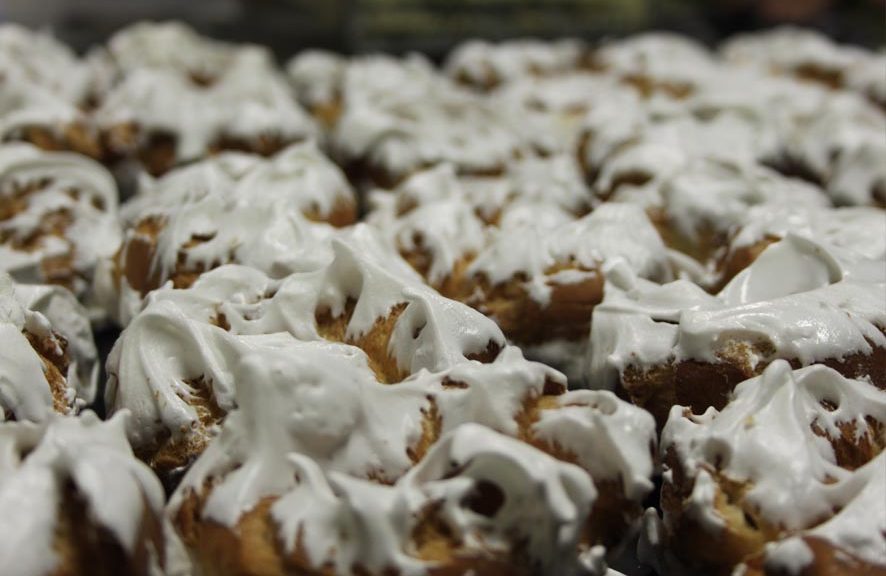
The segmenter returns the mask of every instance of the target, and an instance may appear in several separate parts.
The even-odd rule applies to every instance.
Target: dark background
[[[181,19],[212,37],[268,44],[282,60],[304,47],[323,47],[347,53],[378,51],[401,52],[415,49],[439,58],[458,41],[472,37],[500,39],[524,36],[552,37],[575,36],[592,39],[652,29],[674,30],[687,33],[710,45],[737,31],[758,29],[784,23],[795,23],[821,30],[839,41],[879,48],[886,40],[886,0],[436,0],[0,0],[0,20],[19,22],[35,28],[48,28],[81,52],[127,24],[142,19]]]

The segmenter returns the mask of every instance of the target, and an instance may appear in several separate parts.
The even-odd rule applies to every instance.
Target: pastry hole
[[[746,524],[751,528],[755,530],[759,529],[758,525],[753,516],[746,511],[743,511],[743,517]]]
[[[818,402],[823,408],[829,412],[835,412],[839,407],[839,403],[833,401],[829,399],[822,399]]]
[[[462,501],[462,505],[482,516],[491,517],[495,516],[505,502],[505,496],[503,492],[497,485],[485,480],[479,480],[475,486],[472,492],[465,497]]]

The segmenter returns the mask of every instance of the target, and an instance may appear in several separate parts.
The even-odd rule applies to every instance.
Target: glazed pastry
[[[871,207],[821,208],[808,201],[794,204],[788,202],[776,205],[765,204],[752,206],[748,209],[741,225],[733,228],[727,248],[718,256],[716,276],[720,286],[724,285],[742,270],[751,264],[767,246],[791,234],[820,240],[843,251],[855,254],[862,258],[874,261],[886,261],[886,210]]]
[[[97,261],[111,256],[120,244],[121,234],[117,219],[117,189],[111,175],[100,165],[84,157],[68,153],[50,153],[26,144],[9,144],[0,147],[0,268],[12,274],[17,280],[32,283],[50,283],[66,286],[85,302],[92,304],[90,290]]]
[[[579,167],[573,158],[565,153],[546,157],[528,157],[509,163],[504,174],[492,177],[458,176],[454,166],[445,164],[419,172],[391,190],[375,189],[369,196],[370,213],[366,217],[379,228],[397,225],[390,220],[403,217],[415,210],[429,210],[431,204],[448,202],[463,205],[485,225],[499,225],[505,213],[513,207],[525,204],[542,205],[547,204],[550,209],[562,211],[567,219],[573,219],[586,215],[599,203],[584,181]]]
[[[753,259],[747,254],[737,254],[737,245],[748,244],[748,236],[757,236],[755,254],[766,246],[758,241],[767,238],[772,241],[784,236],[787,230],[800,229],[787,214],[799,207],[825,212],[830,203],[821,189],[800,180],[785,177],[770,169],[749,163],[741,164],[706,159],[686,163],[684,167],[659,183],[649,196],[648,212],[668,246],[692,258],[708,272],[709,278],[696,278],[700,283],[720,288]],[[768,233],[749,234],[752,228],[760,228],[763,222],[775,223],[775,213],[785,217],[779,233],[772,224]],[[730,250],[724,250],[743,230],[745,237],[734,242]],[[619,189],[618,195],[628,195],[630,190]]]
[[[701,120],[693,115],[681,114],[665,119],[654,119],[645,111],[618,112],[614,106],[593,112],[585,119],[581,140],[580,159],[598,197],[653,205],[661,201],[658,196],[660,190],[670,178],[683,175],[693,162],[714,161],[751,169],[758,164],[779,156],[781,148],[775,134],[759,122],[750,120],[739,111],[721,111],[712,118]],[[613,120],[612,114],[620,114],[620,120]]]
[[[845,71],[850,68],[858,57],[855,51],[841,47],[822,34],[814,31],[791,27],[782,27],[767,31],[737,35],[723,44],[720,49],[721,56],[728,61],[742,65],[759,67],[765,72],[792,75],[800,79],[814,82],[832,88],[840,88],[846,84]]]
[[[275,281],[254,268],[226,266],[202,275],[190,290],[156,290],[144,311],[135,318],[116,345],[108,362],[109,380],[106,399],[109,409],[132,408],[137,426],[133,444],[138,452],[162,436],[197,436],[197,418],[185,399],[175,399],[176,389],[187,391],[184,381],[207,377],[202,384],[224,413],[233,408],[231,372],[217,369],[224,360],[226,347],[237,346],[238,335],[260,335],[287,332],[300,340],[333,340],[366,347],[379,381],[398,382],[423,368],[437,372],[466,357],[493,360],[504,345],[504,338],[491,322],[469,308],[454,304],[423,285],[413,271],[382,248],[369,229],[361,227],[332,241],[331,258],[316,270],[296,273]],[[167,364],[167,355],[153,345],[161,355],[156,361],[142,356],[147,342],[167,343],[180,350],[190,341],[195,346],[210,336],[221,340],[219,347],[210,347],[191,356],[196,365],[168,364],[174,375],[158,378],[150,375]],[[145,403],[144,398],[155,398],[154,386],[169,387],[160,404]],[[182,342],[168,338],[170,322],[180,325],[176,330]],[[204,363],[213,373],[205,374]],[[422,331],[422,324],[434,324]]]
[[[886,53],[882,49],[875,53],[857,49],[853,50],[847,47],[846,50],[852,50],[855,57],[844,73],[846,88],[862,94],[882,108],[886,107],[886,78],[880,73],[886,63]]]
[[[291,146],[268,160],[248,155],[229,153],[177,170],[158,180],[143,179],[141,192],[122,207],[125,235],[121,250],[103,264],[95,290],[114,318],[124,325],[137,310],[146,294],[170,280],[177,289],[187,287],[203,272],[226,263],[240,263],[256,267],[276,277],[322,265],[329,254],[327,238],[334,230],[328,225],[345,226],[356,219],[356,199],[343,173],[310,142]]]
[[[469,573],[496,574],[591,574],[578,561],[580,548],[587,545],[582,528],[597,494],[592,481],[580,468],[557,460],[538,450],[477,425],[464,425],[443,436],[420,463],[391,486],[379,485],[335,471],[326,471],[307,455],[286,452],[287,442],[272,443],[239,417],[246,416],[245,410],[232,417],[219,441],[200,459],[170,503],[180,532],[190,547],[197,566],[212,574],[301,574],[305,573],[378,575],[395,573],[443,576]],[[245,450],[224,454],[219,450],[228,433],[241,435]],[[228,472],[233,465],[243,465],[238,471]]]
[[[593,306],[601,300],[604,280],[600,267],[608,258],[625,257],[642,277],[670,280],[669,260],[663,243],[642,209],[628,204],[603,204],[584,217],[576,217],[587,210],[592,199],[582,186],[562,186],[570,182],[581,182],[574,165],[571,178],[549,181],[549,187],[511,184],[510,195],[458,182],[451,170],[442,169],[413,176],[396,192],[397,196],[368,218],[411,265],[444,294],[467,303],[496,321],[510,341],[520,344],[532,356],[551,363],[572,375],[578,372],[570,367],[586,339]],[[482,219],[482,209],[470,207],[467,197],[484,206],[502,206],[489,210],[494,217],[489,224]],[[551,163],[544,163],[541,174],[550,174]]]
[[[495,44],[481,40],[469,40],[457,46],[448,57],[445,66],[446,73],[454,80],[463,85],[483,91],[489,90],[503,84],[529,77],[562,74],[591,66],[588,49],[579,39],[564,39],[553,42],[545,42],[528,39],[519,39]]]
[[[716,68],[685,102],[686,110],[701,121],[715,120],[722,113],[732,114],[751,125],[760,136],[763,151],[768,155],[760,159],[770,164],[785,164],[785,159],[780,157],[786,142],[795,126],[815,116],[835,94],[816,84],[806,83],[789,76],[777,76],[761,73],[758,69],[732,64],[724,64]]]
[[[602,101],[600,105],[592,108],[582,121],[582,127],[579,133],[577,154],[587,180],[593,187],[597,196],[604,200],[619,200],[648,205],[657,202],[659,188],[669,177],[682,172],[691,161],[702,158],[721,159],[743,164],[755,162],[763,142],[755,126],[731,111],[702,122],[693,116],[681,114],[665,118],[657,118],[634,96],[627,101],[635,105],[625,106],[621,103]]]
[[[316,134],[316,125],[292,98],[285,80],[267,63],[263,53],[248,53],[228,64],[221,76],[207,86],[196,85],[190,78],[172,69],[140,68],[130,73],[107,95],[95,114],[96,123],[102,131],[107,160],[112,163],[135,162],[153,175],[159,175],[182,163],[197,160],[224,150],[240,150],[267,156],[277,152],[289,144],[307,139]]]
[[[0,503],[4,511],[0,525],[0,559],[5,573],[14,576],[132,575],[143,576],[162,574],[165,565],[162,523],[163,493],[160,484],[147,467],[133,457],[124,433],[127,418],[121,414],[103,423],[90,411],[76,418],[57,416],[40,425],[25,422],[0,424]]]
[[[488,241],[464,270],[457,288],[457,297],[494,319],[513,342],[525,347],[531,355],[575,374],[571,361],[576,359],[576,346],[583,347],[594,306],[602,300],[604,288],[603,264],[610,258],[623,257],[641,277],[664,281],[670,279],[671,271],[665,248],[658,234],[641,209],[627,204],[604,204],[587,216],[552,229],[527,221],[535,209],[528,205],[525,222],[492,230]]]
[[[362,227],[333,241],[336,257],[326,269],[272,281],[256,270],[228,265],[205,274],[189,290],[157,290],[122,335],[108,359],[109,380],[105,399],[110,410],[131,409],[134,417],[130,438],[137,453],[170,480],[202,452],[226,416],[244,408],[244,394],[267,395],[251,389],[259,384],[237,374],[245,358],[279,359],[284,397],[269,401],[280,410],[296,410],[304,421],[290,430],[300,450],[349,473],[389,483],[417,462],[442,432],[465,422],[479,422],[577,463],[592,473],[607,506],[599,512],[594,538],[609,545],[617,542],[640,512],[638,504],[651,487],[646,479],[652,469],[647,449],[654,440],[652,418],[609,394],[582,391],[565,393],[565,378],[551,369],[525,360],[518,349],[506,346],[502,334],[493,323],[470,308],[444,298],[425,286],[409,267],[391,268],[391,256]],[[610,443],[617,452],[603,458],[595,450]],[[302,370],[315,384],[305,387]]]
[[[639,279],[616,262],[606,272],[606,300],[594,309],[588,357],[589,381],[595,386],[622,389],[635,404],[650,410],[662,426],[672,405],[690,406],[697,414],[712,406],[719,409],[725,406],[735,385],[758,374],[775,359],[786,359],[798,366],[824,363],[850,378],[869,378],[878,388],[886,388],[884,361],[886,357],[886,309],[883,302],[884,262],[792,234],[770,246],[714,297],[684,279],[660,286]]]
[[[709,574],[729,574],[735,565],[745,561],[751,566],[740,574],[879,574],[886,570],[886,460],[882,451],[886,442],[886,393],[866,380],[850,380],[828,367],[816,365],[793,371],[787,362],[779,359],[768,366],[762,375],[737,385],[733,399],[720,411],[710,408],[700,414],[680,406],[673,407],[661,438],[665,472],[661,499],[670,548],[679,559],[694,569]]]
[[[508,161],[518,156],[524,144],[515,130],[510,127],[505,115],[481,97],[458,89],[444,79],[436,77],[427,60],[414,56],[401,62],[388,58],[371,58],[348,67],[343,82],[341,112],[331,136],[331,145],[337,158],[345,168],[353,182],[361,187],[379,186],[390,188],[421,169],[447,162],[452,164],[461,175],[500,175]]]
[[[129,26],[115,33],[107,42],[107,55],[118,76],[126,76],[137,71],[146,69],[173,72],[188,79],[195,85],[208,86],[223,78],[232,66],[237,66],[242,61],[253,60],[256,66],[273,66],[273,57],[266,48],[251,44],[233,44],[212,39],[201,35],[188,26],[180,22],[140,22]]]
[[[605,71],[620,78],[646,98],[683,99],[692,94],[698,85],[704,82],[715,66],[714,58],[703,46],[685,37],[670,33],[650,32],[606,43],[594,51],[594,62]]]
[[[880,110],[854,94],[839,93],[832,96],[818,109],[802,122],[798,122],[786,139],[785,154],[791,163],[809,178],[821,183],[836,205],[873,205],[886,206],[886,170],[879,160],[886,151],[886,143],[882,136],[886,128],[886,118]]]
[[[345,70],[352,63],[345,58],[337,54],[320,50],[305,50],[293,57],[286,65],[287,76],[301,105],[313,115],[321,125],[327,128],[334,126],[338,118],[340,111]]]
[[[4,76],[12,75],[19,80],[43,88],[75,106],[87,103],[90,97],[90,70],[87,64],[80,60],[73,51],[48,33],[32,31],[17,24],[5,21],[0,27],[0,58]]]
[[[72,103],[65,100],[49,88],[38,85],[24,76],[25,72],[13,66],[5,66],[2,61],[4,56],[0,54],[0,64],[5,72],[0,77],[0,142],[27,142],[49,151],[73,151],[97,159],[101,158],[102,152],[99,134],[88,117]]]
[[[98,133],[80,107],[88,106],[92,98],[92,72],[87,63],[80,61],[72,51],[48,34],[33,32],[13,23],[4,23],[0,29],[0,141],[27,141],[46,150],[71,150],[96,158],[102,156]]]
[[[51,413],[74,414],[94,399],[98,375],[98,356],[86,311],[68,291],[58,287],[17,284],[7,275],[0,273],[0,328],[3,345],[0,351],[0,405],[3,411],[2,420],[43,422]]]
[[[541,77],[531,76],[513,80],[490,94],[489,99],[511,117],[513,126],[538,154],[545,156],[556,154],[574,154],[585,125],[585,117],[590,111],[607,104],[617,102],[624,108],[638,100],[635,92],[612,77],[584,72],[572,73]]]

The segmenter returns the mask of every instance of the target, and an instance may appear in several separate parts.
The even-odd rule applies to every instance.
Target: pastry
[[[54,417],[40,425],[24,422],[0,424],[0,447],[4,456],[0,468],[0,503],[4,511],[0,525],[0,560],[6,574],[23,576],[100,575],[130,574],[140,576],[162,573],[166,564],[162,519],[164,498],[160,484],[148,468],[133,457],[125,436],[126,416],[121,414],[103,423],[91,411],[77,417]]]
[[[592,480],[578,467],[555,459],[538,450],[480,426],[465,425],[441,437],[423,461],[392,485],[379,485],[338,472],[326,471],[309,457],[294,452],[287,458],[254,431],[243,429],[244,441],[258,448],[249,453],[223,454],[210,448],[192,470],[170,503],[177,525],[199,568],[218,575],[253,573],[282,575],[310,573],[379,575],[405,572],[438,576],[472,573],[492,574],[592,574],[579,563],[579,550],[588,545],[582,530],[596,496]],[[246,425],[233,419],[227,431]],[[242,467],[229,471],[235,463]]]
[[[316,135],[317,129],[307,113],[292,99],[285,78],[271,66],[263,52],[247,52],[225,65],[222,74],[206,85],[195,84],[191,78],[173,67],[139,67],[128,73],[105,96],[95,115],[95,122],[102,132],[105,160],[121,169],[133,163],[155,176],[165,173],[177,165],[201,159],[224,150],[239,150],[268,156],[295,142],[299,142]]]
[[[67,287],[88,304],[92,301],[91,287],[97,262],[112,255],[121,242],[121,233],[117,218],[117,189],[112,177],[102,166],[84,157],[69,153],[45,152],[35,147],[20,143],[0,146],[0,268],[12,274],[17,280],[32,283],[51,283]]]
[[[123,324],[137,311],[145,294],[171,280],[176,289],[187,287],[203,272],[226,263],[239,263],[253,266],[277,277],[319,266],[325,261],[332,225],[343,226],[356,219],[356,198],[343,173],[310,142],[291,146],[268,160],[248,155],[229,153],[175,171],[160,179],[144,179],[141,191],[123,206],[124,240],[118,252],[104,263],[95,289],[113,317]]]
[[[661,503],[672,552],[687,565],[709,574],[729,574],[735,565],[746,561],[745,574],[878,574],[886,570],[886,495],[884,446],[886,441],[886,394],[866,380],[848,380],[834,370],[820,364],[793,371],[787,362],[779,359],[768,366],[762,375],[737,385],[733,399],[720,411],[710,408],[700,414],[675,405],[662,434],[662,450],[665,469]]]
[[[94,399],[98,377],[98,355],[86,311],[66,289],[51,286],[17,284],[7,275],[0,273],[0,328],[3,344],[0,354],[0,403],[3,421],[44,421],[53,413],[74,414]]]
[[[202,453],[225,420],[244,408],[247,396],[263,397],[274,394],[251,388],[260,383],[237,372],[249,358],[280,366],[272,374],[283,397],[271,401],[281,411],[295,410],[297,423],[290,431],[299,450],[347,472],[381,482],[393,482],[420,459],[440,434],[465,422],[481,423],[576,463],[592,473],[608,507],[598,515],[608,528],[596,527],[595,538],[605,544],[616,544],[639,514],[639,503],[652,487],[648,480],[653,462],[645,455],[654,440],[652,418],[609,394],[586,391],[566,392],[565,378],[552,369],[524,360],[519,349],[507,346],[497,326],[470,308],[442,297],[423,285],[405,263],[394,269],[385,259],[389,257],[365,227],[333,240],[335,257],[327,268],[274,281],[254,270],[228,265],[204,274],[189,290],[156,290],[117,342],[108,362],[109,381],[105,400],[111,412],[126,408],[134,412],[130,438],[137,453],[170,481]],[[611,443],[616,453],[605,457],[594,456],[597,447]],[[187,351],[179,361],[171,351]]]
[[[758,374],[776,359],[788,360],[796,367],[825,363],[848,378],[869,378],[876,387],[885,388],[883,363],[886,358],[886,309],[883,305],[884,273],[883,259],[870,260],[863,255],[792,234],[770,245],[714,297],[685,279],[659,286],[638,278],[615,261],[606,272],[607,283],[604,302],[594,309],[587,364],[589,380],[598,386],[620,389],[636,404],[650,411],[663,426],[672,405],[688,406],[698,414],[710,406],[721,410],[727,403],[735,385]]]
[[[600,268],[607,259],[624,256],[642,277],[669,280],[671,271],[666,248],[642,208],[628,204],[605,203],[582,217],[594,202],[588,190],[581,185],[577,168],[569,163],[562,179],[551,179],[556,161],[536,163],[549,179],[523,180],[515,170],[514,180],[499,185],[457,180],[452,170],[443,168],[413,176],[395,192],[396,197],[381,205],[367,220],[389,237],[389,242],[433,286],[448,296],[467,303],[496,321],[510,341],[522,346],[530,356],[552,363],[573,377],[575,360],[587,336],[593,306],[602,300],[604,279]]]
[[[437,77],[426,60],[414,55],[402,61],[379,57],[358,61],[346,69],[343,79],[341,109],[330,142],[335,157],[345,168],[353,182],[360,188],[393,187],[417,171],[443,163],[451,163],[460,174],[479,176],[500,174],[508,161],[519,156],[525,145],[515,130],[509,125],[504,114],[480,96],[460,89],[445,79]]]
[[[529,39],[519,39],[494,44],[483,40],[470,40],[458,45],[449,55],[445,64],[445,72],[457,82],[463,85],[483,91],[492,89],[503,84],[530,77],[560,74],[591,66],[589,49],[578,39],[564,39],[553,42],[545,42]]]

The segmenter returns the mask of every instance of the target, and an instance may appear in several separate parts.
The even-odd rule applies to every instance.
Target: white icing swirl
[[[108,361],[109,379],[106,403],[112,408],[130,407],[134,413],[136,434],[152,437],[160,425],[168,428],[175,434],[188,430],[197,415],[177,393],[188,394],[185,380],[203,376],[210,381],[218,403],[225,410],[233,408],[234,383],[229,365],[243,344],[209,322],[221,312],[235,335],[258,335],[288,332],[299,340],[321,340],[315,314],[326,308],[335,317],[343,313],[349,299],[355,305],[344,337],[359,338],[398,304],[406,305],[394,325],[388,351],[400,370],[412,375],[425,368],[436,372],[466,360],[466,356],[484,352],[489,344],[502,347],[504,338],[492,322],[470,308],[445,299],[419,282],[417,275],[404,263],[394,266],[388,253],[366,228],[358,227],[355,231],[332,241],[332,261],[318,270],[293,274],[277,282],[254,269],[226,266],[204,274],[190,290],[157,290],[149,298],[145,310],[134,319],[114,348]],[[192,350],[181,357],[171,350]]]
[[[307,107],[334,103],[340,96],[340,90],[345,70],[349,64],[345,58],[337,54],[320,50],[305,50],[293,57],[286,65],[287,76],[300,102]]]
[[[230,516],[232,491],[256,493],[252,496],[280,495],[270,510],[288,552],[302,545],[310,567],[329,567],[334,574],[349,574],[357,564],[372,574],[394,569],[404,574],[423,574],[437,562],[421,559],[412,534],[432,505],[434,515],[449,528],[458,540],[458,556],[493,555],[509,561],[518,540],[537,570],[573,575],[579,572],[576,553],[582,526],[597,495],[593,483],[580,468],[556,460],[534,448],[477,425],[465,424],[444,435],[423,461],[392,486],[381,486],[340,473],[325,470],[309,457],[295,452],[279,460],[282,485],[262,485],[267,470],[256,469],[262,456],[253,452],[241,468],[225,477],[209,496],[203,516],[230,525],[238,518]],[[471,504],[471,496],[484,488],[501,495],[501,504],[492,511],[477,511]],[[172,509],[193,481],[191,473],[171,502]]]
[[[356,210],[354,194],[340,170],[321,154],[312,142],[290,146],[271,159],[230,153],[177,170],[157,180],[144,179],[141,191],[121,208],[123,220],[129,224],[119,261],[125,263],[128,253],[141,236],[136,225],[145,220],[159,221],[155,250],[149,263],[150,271],[162,284],[181,266],[189,270],[206,270],[224,263],[240,263],[255,267],[275,277],[282,277],[291,272],[315,269],[325,264],[331,256],[328,240],[333,231],[330,225],[308,221],[304,213],[323,219],[340,209]],[[138,309],[141,299],[124,277],[117,289],[112,266],[102,268],[97,290],[116,319],[125,324]]]
[[[261,58],[242,58],[231,62],[223,75],[207,87],[196,86],[186,77],[172,70],[161,68],[139,68],[129,74],[113,88],[95,114],[96,123],[106,131],[120,125],[134,124],[146,133],[170,134],[176,138],[175,158],[179,163],[199,159],[209,154],[211,147],[224,138],[243,139],[248,143],[264,137],[278,138],[286,142],[300,141],[314,136],[318,131],[309,116],[292,98],[285,80]]]
[[[0,58],[4,76],[18,79],[40,87],[58,96],[64,101],[74,105],[83,103],[89,94],[89,69],[76,55],[71,49],[46,32],[35,32],[10,22],[4,22],[0,28]]]
[[[134,458],[124,435],[126,416],[121,414],[103,423],[90,411],[77,418],[55,417],[45,424],[9,423],[0,425],[0,500],[4,513],[0,519],[0,560],[10,576],[45,576],[59,569],[55,542],[59,511],[69,481],[86,505],[89,522],[109,532],[126,553],[135,555],[144,515],[161,515],[164,497],[160,483],[146,466]],[[160,551],[149,545],[148,553],[158,562]]]
[[[587,366],[591,383],[601,387],[614,387],[620,373],[629,366],[641,368],[689,359],[716,363],[722,347],[735,340],[753,342],[762,341],[772,346],[774,357],[796,360],[805,365],[854,353],[870,354],[873,347],[886,347],[886,309],[883,305],[884,271],[882,259],[870,261],[853,254],[848,261],[839,257],[840,251],[802,237],[788,235],[784,240],[768,247],[754,263],[737,276],[716,296],[709,295],[685,279],[659,286],[637,278],[622,264],[614,261],[607,270],[606,299],[594,310]],[[762,359],[751,356],[747,359],[753,365]]]
[[[840,465],[831,442],[845,437],[841,427],[850,426],[852,438],[857,442],[867,434],[875,444],[881,440],[871,422],[886,423],[886,394],[865,381],[847,379],[826,366],[812,366],[792,371],[787,362],[781,360],[772,363],[761,376],[739,384],[730,403],[719,413],[711,407],[702,415],[686,415],[682,407],[674,406],[662,434],[662,451],[674,450],[684,474],[697,483],[686,504],[687,513],[713,526],[724,523],[703,493],[707,484],[701,482],[703,474],[712,481],[712,470],[732,481],[746,485],[743,500],[769,522],[788,534],[800,533],[822,537],[837,546],[879,564],[886,564],[883,548],[883,516],[875,512],[883,507],[883,500],[873,501],[884,492],[883,473],[885,461],[883,453],[854,470]],[[665,471],[666,482],[673,472]]]
[[[852,51],[843,49],[825,36],[815,31],[786,26],[771,30],[737,35],[721,45],[720,52],[725,60],[741,65],[758,67],[780,73],[802,73],[803,66],[814,67],[824,73],[841,71],[849,67],[854,59]]]
[[[595,58],[612,73],[622,77],[637,78],[648,78],[653,81],[671,85],[675,87],[692,87],[703,82],[714,68],[715,64],[711,54],[701,45],[685,37],[674,34],[658,32],[650,32],[615,41],[608,42],[596,51]]]
[[[53,281],[47,274],[47,261],[54,259],[68,259],[61,282],[65,283],[80,297],[88,301],[92,298],[88,293],[97,261],[112,256],[121,241],[120,229],[116,220],[117,206],[117,189],[109,173],[98,164],[82,156],[68,153],[45,152],[26,144],[0,145],[0,199],[12,209],[12,214],[0,223],[0,233],[7,239],[0,247],[0,267],[20,281],[34,283]],[[69,222],[58,236],[46,222],[53,216],[65,218]],[[39,239],[35,247],[27,240],[35,236]],[[36,188],[33,192],[21,194],[30,187]]]
[[[342,114],[332,135],[332,146],[346,162],[364,161],[397,180],[421,168],[449,161],[461,172],[470,173],[500,170],[507,161],[516,156],[522,142],[500,113],[484,99],[459,90],[441,78],[434,77],[423,60],[411,59],[399,64],[383,60],[368,60],[349,67],[345,74],[343,93],[344,98]]]
[[[238,45],[214,40],[200,35],[187,25],[180,22],[138,22],[117,32],[108,40],[107,49],[115,65],[123,76],[141,69],[165,70],[211,82],[227,73],[229,68],[244,60],[253,60],[257,65],[273,66],[273,57],[266,48],[250,44]]]
[[[731,232],[745,223],[755,224],[754,218],[749,216],[749,211],[757,207],[764,213],[789,207],[826,208],[829,204],[826,197],[818,188],[798,180],[784,177],[773,171],[760,166],[748,165],[741,166],[719,161],[700,161],[692,164],[666,181],[661,188],[661,198],[670,225],[684,237],[698,240],[700,231],[706,229],[722,234]]]
[[[456,47],[448,57],[445,66],[446,73],[454,79],[478,88],[486,88],[524,78],[528,76],[563,73],[580,67],[588,48],[580,41],[575,39],[563,39],[552,42],[546,42],[530,39],[519,39],[495,44],[481,40],[469,40]]]
[[[26,337],[28,333],[51,348],[52,353],[67,359],[67,371],[61,374],[63,390],[60,408],[66,413],[74,413],[94,399],[99,367],[96,349],[86,311],[68,291],[57,287],[14,284],[8,275],[0,274],[0,330],[3,334],[4,345],[0,354],[0,400],[4,413],[0,417],[4,420],[10,414],[17,420],[44,421],[54,409],[53,393],[44,370],[44,361]]]

